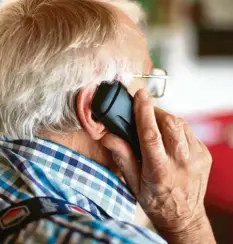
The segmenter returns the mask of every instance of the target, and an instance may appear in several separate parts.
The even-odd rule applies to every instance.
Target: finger
[[[203,144],[202,143],[197,137],[188,123],[187,122],[184,126],[184,128],[188,144],[191,146],[189,147],[193,147],[195,145],[199,145],[199,143]]]
[[[185,162],[189,159],[190,155],[189,142],[187,141],[186,130],[187,123],[184,119],[176,117],[159,108],[155,108],[155,112],[157,120],[158,125],[162,134],[162,136],[167,154],[168,154],[175,159],[175,162],[181,163]]]
[[[206,146],[205,145],[194,133],[191,128],[187,123],[185,126],[185,131],[187,140],[189,144],[189,146],[191,153],[198,155],[203,155],[202,158],[203,158],[202,165],[203,167],[203,164],[207,164],[205,165],[210,168],[212,162],[212,158],[210,153]],[[197,165],[199,162],[199,160],[197,160],[196,163]],[[200,166],[201,168],[201,165]]]
[[[128,143],[123,140],[120,138],[112,134],[107,134],[102,138],[101,143],[105,147],[112,152],[113,158],[116,163],[118,166],[125,180],[135,196],[137,196],[139,192],[140,182],[140,169],[137,161]]]
[[[161,134],[158,127],[155,116],[154,111],[153,103],[152,99],[148,95],[148,94],[145,90],[141,90],[135,94],[134,105],[135,116],[140,145],[143,158],[143,168],[147,168],[149,170],[156,169],[156,165],[162,162],[166,161],[167,157],[164,147]]]

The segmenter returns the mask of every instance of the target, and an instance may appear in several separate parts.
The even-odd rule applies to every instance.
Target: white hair
[[[16,139],[33,138],[41,128],[56,132],[66,132],[70,130],[76,130],[81,128],[74,107],[74,100],[78,90],[82,87],[97,84],[104,80],[111,81],[117,76],[127,85],[130,81],[124,74],[132,72],[140,72],[142,63],[138,62],[132,63],[133,55],[140,55],[140,51],[129,54],[126,43],[133,45],[136,32],[121,24],[114,12],[103,3],[95,1],[85,0],[19,0],[6,4],[0,12],[0,136]],[[143,18],[140,8],[135,3],[118,0],[110,3],[123,9],[136,23]]]

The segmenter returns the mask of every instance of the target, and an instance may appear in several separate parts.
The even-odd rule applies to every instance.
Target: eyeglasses
[[[166,71],[162,69],[153,69],[152,74],[150,75],[133,75],[134,78],[143,78],[147,79],[147,88],[151,95],[156,98],[160,98],[164,96],[167,84],[167,80],[171,78],[168,76]]]

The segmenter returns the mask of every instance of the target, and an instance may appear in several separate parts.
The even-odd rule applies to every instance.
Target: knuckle
[[[162,142],[161,134],[160,136],[154,129],[151,128],[146,130],[145,131],[143,134],[143,143],[147,146],[155,146]]]
[[[115,162],[121,171],[124,171],[124,164],[123,160],[120,156],[119,154],[115,153],[113,155],[112,153],[112,158],[114,162]]]
[[[174,122],[176,127],[180,127],[178,128],[183,127],[184,127],[188,124],[187,123],[183,118],[178,118],[180,117],[176,118],[175,117],[175,122]]]
[[[170,115],[166,115],[164,119],[164,125],[169,128],[174,128],[176,124],[176,118],[174,116]]]
[[[174,115],[166,115],[166,117],[164,119],[164,124],[169,127],[172,128],[181,128],[186,126],[187,124],[187,123],[183,118],[172,116]]]

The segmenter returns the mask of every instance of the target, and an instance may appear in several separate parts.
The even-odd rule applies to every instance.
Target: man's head
[[[116,78],[129,87],[133,80],[130,74],[137,73],[150,73],[151,65],[144,37],[137,25],[143,15],[137,5],[131,2],[113,1],[73,0],[19,0],[8,4],[1,9],[0,16],[0,135],[12,138],[25,138],[32,137],[41,131],[66,132],[83,128],[89,133],[92,139],[100,140],[102,127],[91,118],[90,105],[95,87],[102,81],[111,81]],[[74,106],[77,92],[77,107]]]

